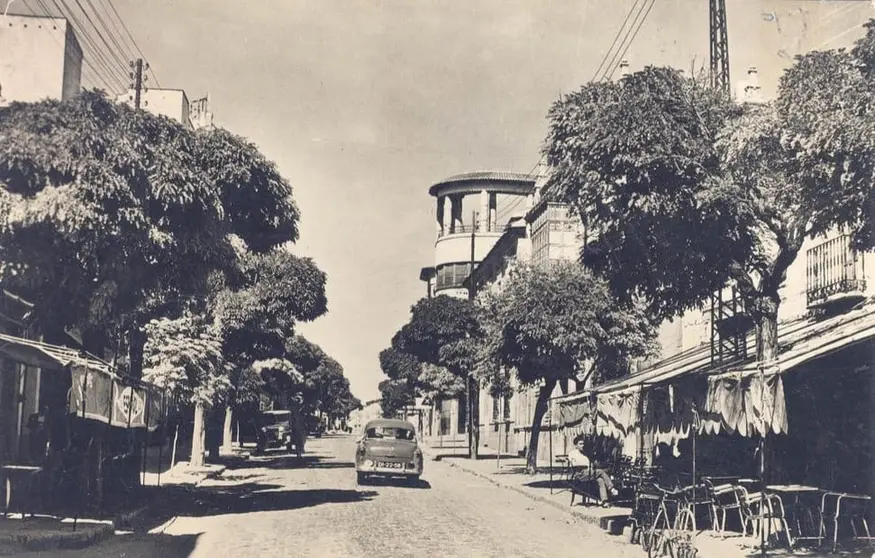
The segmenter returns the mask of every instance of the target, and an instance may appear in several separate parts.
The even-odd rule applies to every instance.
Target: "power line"
[[[637,27],[617,60],[616,65],[612,59],[613,68],[610,73],[610,74],[605,77],[609,80],[613,78],[613,76],[638,34],[656,1],[657,0],[650,0],[650,3],[647,8]],[[642,11],[644,7],[642,4]],[[633,21],[633,27],[635,24]]]
[[[142,51],[136,41],[123,19],[120,16],[117,10],[111,0],[104,0],[109,6],[115,17],[121,25],[126,33],[130,41],[136,50],[143,59],[147,58]],[[157,77],[150,67],[150,72],[157,86],[160,87]]]
[[[111,81],[100,71],[94,66],[89,58],[83,55],[83,65],[84,69],[89,70],[93,75],[90,79],[91,85],[101,85],[108,90],[112,89]],[[44,17],[56,17],[48,7],[44,0],[35,0],[44,13]],[[34,16],[38,15],[35,10],[30,9]],[[57,44],[59,44],[53,35],[49,34]],[[99,61],[95,61],[95,64],[100,65]]]
[[[627,15],[620,28],[617,32],[611,45],[605,54],[602,60],[590,81],[594,82],[603,68],[608,57],[613,49],[616,45],[618,40],[636,7],[640,0],[635,0],[635,2]]]
[[[87,46],[96,63],[113,78],[116,86],[120,85],[123,90],[126,76],[124,70],[117,67],[110,61],[98,46],[96,42],[75,14],[63,0],[50,0],[58,11],[70,24],[75,26],[85,46]]]

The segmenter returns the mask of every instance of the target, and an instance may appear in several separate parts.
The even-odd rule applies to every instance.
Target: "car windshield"
[[[414,438],[414,432],[410,429],[398,427],[373,427],[368,429],[366,434],[367,438],[385,438],[412,441]]]
[[[263,424],[268,425],[272,425],[279,424],[288,423],[290,419],[290,413],[282,413],[280,414],[266,414],[262,415],[261,420]]]

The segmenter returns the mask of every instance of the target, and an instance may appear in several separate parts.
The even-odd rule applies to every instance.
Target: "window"
[[[436,290],[460,287],[470,274],[470,262],[453,263],[437,266],[436,273]]]
[[[392,439],[410,441],[414,439],[414,431],[405,428],[395,427],[375,427],[367,430],[367,438],[374,439]]]

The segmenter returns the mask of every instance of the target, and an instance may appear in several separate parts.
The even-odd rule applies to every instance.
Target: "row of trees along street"
[[[299,213],[289,184],[253,144],[221,128],[191,131],[171,120],[111,102],[101,92],[85,91],[71,100],[12,104],[0,110],[0,275],[3,287],[35,302],[34,314],[42,330],[80,331],[84,349],[95,355],[107,355],[120,371],[165,387],[193,413],[192,465],[202,464],[205,412],[226,410],[226,437],[230,436],[231,412],[265,394],[291,405],[296,394],[303,395],[304,410],[320,410],[341,417],[358,406],[339,364],[294,333],[296,322],[313,320],[326,313],[325,275],[312,260],[294,255],[289,246],[297,240]]]
[[[539,428],[553,386],[575,376],[591,376],[595,384],[628,372],[629,359],[655,355],[654,327],[700,305],[729,283],[736,285],[752,323],[739,326],[756,328],[757,359],[766,366],[777,357],[779,291],[805,240],[840,226],[850,234],[857,249],[872,249],[875,211],[875,104],[875,20],[865,24],[866,33],[851,50],[815,51],[797,58],[781,77],[775,100],[754,104],[736,102],[708,86],[705,75],[690,76],[672,68],[649,67],[618,80],[589,83],[555,102],[548,112],[549,130],[543,149],[551,172],[543,195],[569,205],[585,230],[580,262],[541,270],[517,263],[501,292],[482,292],[474,304],[441,296],[415,304],[410,319],[382,355],[384,412],[393,413],[416,394],[437,393],[454,397],[467,376],[489,383],[494,394],[508,390],[507,371],[513,371],[522,386],[541,385],[528,449],[529,469],[534,470]],[[423,367],[423,363],[442,367],[440,374]],[[476,435],[471,437],[471,455],[476,457]],[[469,412],[469,430],[478,419]]]

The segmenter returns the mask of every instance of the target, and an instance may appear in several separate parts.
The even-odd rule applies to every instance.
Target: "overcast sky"
[[[545,116],[552,100],[591,79],[635,1],[631,0],[336,0],[244,2],[225,0],[115,0],[115,5],[141,47],[163,87],[185,89],[191,99],[210,93],[216,123],[254,141],[291,182],[303,217],[296,253],[311,256],[328,275],[329,315],[298,329],[342,364],[356,395],[364,401],[378,396],[377,384],[382,378],[377,357],[409,315],[410,306],[427,291],[418,279],[420,267],[432,264],[435,235],[434,200],[427,195],[429,185],[455,173],[487,169],[529,172],[537,162],[546,127]],[[869,1],[727,0],[732,83],[744,78],[748,67],[756,64],[765,94],[772,94],[782,69],[799,53],[812,49],[846,46],[862,34],[859,24],[875,14]],[[627,54],[632,71],[649,64],[682,67],[708,65],[708,0],[657,0]]]

